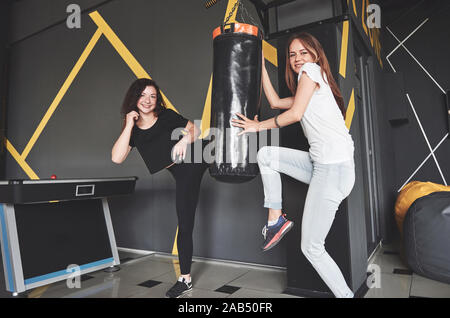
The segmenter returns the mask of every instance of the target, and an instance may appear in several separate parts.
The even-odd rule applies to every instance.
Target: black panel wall
[[[8,61],[8,49],[10,34],[9,22],[11,1],[7,0],[0,3],[0,141],[0,179],[3,179],[5,175],[5,147],[4,140],[6,129],[6,116],[7,94],[7,83]]]
[[[450,67],[450,44],[448,40],[450,33],[450,2],[437,0],[435,1],[416,1],[407,11],[399,9],[390,13],[384,29],[385,41],[384,47],[387,58],[385,69],[396,76],[402,83],[394,89],[388,90],[387,94],[397,96],[387,107],[397,109],[390,118],[393,146],[395,153],[394,168],[395,166],[394,185],[396,193],[407,181],[429,181],[437,183],[450,185],[450,147],[448,135],[448,124],[444,93],[450,86],[450,78],[448,74]],[[409,37],[400,47],[398,43],[404,40]],[[434,156],[430,156],[432,149]]]
[[[8,151],[6,159],[8,178],[29,178],[34,172],[38,178],[48,178],[53,174],[61,178],[104,177],[135,175],[139,177],[135,194],[130,198],[114,198],[109,201],[118,246],[128,248],[172,253],[177,227],[175,208],[175,183],[167,170],[150,176],[137,150],[133,150],[122,166],[111,163],[111,149],[121,130],[120,106],[126,90],[136,76],[106,37],[101,36],[40,134],[23,162],[18,162]],[[212,32],[224,19],[228,1],[222,1],[210,9],[205,9],[202,1],[156,0],[114,0],[90,2],[142,67],[159,85],[162,91],[181,114],[193,121],[202,118],[212,71]],[[65,22],[65,5],[50,6],[55,1],[43,1],[46,13],[42,15],[23,8],[34,8],[33,1],[22,0],[14,5],[15,43],[12,47],[9,99],[10,104],[8,138],[19,154],[23,153],[66,80],[96,31],[97,26],[88,14],[89,10],[82,14],[81,29],[67,29]],[[267,213],[263,206],[263,190],[260,176],[245,184],[220,183],[211,178],[207,172],[203,178],[194,232],[194,256],[285,267],[286,261],[284,243],[266,254],[259,251],[262,241],[261,230],[267,221]],[[263,100],[260,119],[274,114]],[[275,85],[277,68],[265,61]],[[82,10],[88,9],[88,1],[79,1]],[[248,11],[254,13],[253,7],[245,1]],[[257,15],[253,14],[254,20],[258,21]]]
[[[7,100],[6,96],[7,88],[7,68],[8,54],[7,47],[9,43],[10,27],[9,29],[10,6],[10,1],[1,1],[0,4],[0,178],[1,180],[5,178],[5,160],[6,152],[4,143],[6,120],[6,106]],[[5,277],[3,274],[3,262],[0,254],[0,297],[9,297],[10,293],[6,292],[5,285]]]

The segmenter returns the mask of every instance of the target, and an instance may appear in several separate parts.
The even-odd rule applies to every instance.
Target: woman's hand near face
[[[127,157],[131,150],[131,146],[129,144],[131,136],[132,130],[135,124],[135,120],[139,119],[139,115],[136,111],[132,111],[127,113],[125,119],[125,126],[123,129],[121,134],[115,143],[112,150],[112,161],[118,164],[122,163]]]
[[[126,126],[129,127],[133,127],[135,123],[136,119],[137,121],[139,117],[139,114],[135,111],[130,111],[126,116]]]

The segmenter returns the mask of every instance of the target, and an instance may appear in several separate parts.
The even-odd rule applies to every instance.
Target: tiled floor
[[[450,298],[450,284],[443,283],[423,277],[412,272],[402,260],[399,245],[384,245],[379,249],[370,262],[368,269],[376,269],[376,272],[379,272],[379,276],[372,274],[372,277],[378,278],[378,284],[374,283],[365,296],[365,298],[413,298],[417,297],[436,298]]]
[[[162,298],[176,280],[179,269],[176,259],[170,256],[157,254],[142,255],[121,251],[121,270],[113,273],[99,271],[82,276],[81,288],[68,289],[65,281],[37,288],[26,293],[25,297],[56,298]],[[286,287],[286,270],[221,262],[209,261],[195,259],[192,268],[192,274],[194,281],[194,289],[184,297],[199,298],[298,298],[283,293]],[[431,280],[412,273],[407,268],[402,262],[396,246],[382,246],[372,258],[368,267],[369,271],[375,269],[369,280],[374,282],[365,297],[369,298],[450,297],[450,285]]]

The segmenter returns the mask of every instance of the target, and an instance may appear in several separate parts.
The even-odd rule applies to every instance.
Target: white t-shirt
[[[323,79],[320,66],[314,63],[305,63],[301,68],[299,72],[298,81],[304,71],[312,80],[320,85],[320,89],[316,89],[312,97],[300,122],[310,146],[309,152],[312,160],[322,164],[327,164],[336,163],[353,160],[354,144],[347,128],[341,112],[336,102],[333,94],[327,82]],[[327,81],[326,74],[324,73],[325,80]]]

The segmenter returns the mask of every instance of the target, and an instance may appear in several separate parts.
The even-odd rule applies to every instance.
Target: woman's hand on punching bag
[[[183,138],[178,143],[174,145],[172,152],[172,159],[174,162],[179,163],[183,160],[185,159],[187,146],[188,142]]]
[[[237,134],[239,136],[245,133],[252,132],[258,132],[260,127],[258,119],[258,115],[255,115],[254,120],[249,119],[243,115],[239,113],[235,114],[241,118],[242,119],[232,119],[232,125],[236,127],[243,128],[244,130]]]

